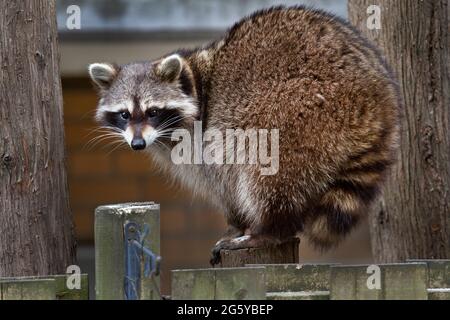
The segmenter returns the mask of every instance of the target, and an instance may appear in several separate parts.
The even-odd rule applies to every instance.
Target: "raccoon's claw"
[[[239,239],[241,237],[236,237],[238,238],[223,238],[216,243],[211,252],[211,256],[210,263],[213,267],[221,262],[221,256],[220,251],[223,250],[232,250],[233,248],[233,242],[235,239]]]
[[[214,266],[220,263],[221,261],[220,251],[223,249],[225,250],[230,248],[230,244],[226,245],[235,239],[239,238],[244,235],[245,231],[244,229],[240,229],[231,225],[229,225],[224,235],[216,244],[213,248],[211,254],[210,265]]]
[[[211,265],[215,265],[221,263],[221,259],[220,250],[235,250],[251,248],[258,248],[275,246],[280,244],[284,241],[273,236],[265,235],[244,235],[231,239],[225,239],[218,242],[215,246],[212,251],[212,257],[210,261]]]
[[[210,261],[209,261],[211,266],[214,267],[216,265],[220,264],[221,260],[220,249],[217,249],[215,246],[212,250]]]
[[[229,246],[230,242],[234,239],[230,238],[221,238],[223,239],[219,240],[213,248],[211,252],[211,256],[210,263],[213,267],[221,262],[221,258],[220,251],[222,250],[226,250]]]
[[[213,266],[219,264],[221,261],[220,250],[236,250],[249,248],[262,247],[266,247],[279,244],[281,241],[278,239],[269,236],[259,235],[246,235],[230,239],[225,239],[221,240],[216,244],[212,250],[212,256],[209,263]]]

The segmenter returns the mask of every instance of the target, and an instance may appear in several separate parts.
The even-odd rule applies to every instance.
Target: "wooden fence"
[[[67,285],[67,279],[72,275],[60,275],[52,276],[32,277],[0,278],[0,300],[85,300],[89,299],[89,293],[88,274],[80,274],[80,285],[79,289],[75,288],[69,289]]]
[[[404,263],[373,265],[305,264],[294,263],[265,264],[260,261],[276,256],[276,261],[297,260],[299,255],[292,254],[292,249],[299,244],[292,242],[285,245],[286,256],[281,258],[270,250],[263,252],[259,250],[246,250],[223,254],[222,258],[231,256],[229,262],[224,262],[222,266],[242,264],[237,257],[243,257],[252,263],[237,267],[228,267],[200,269],[172,270],[171,300],[195,300],[199,299],[212,300],[348,300],[450,300],[450,260],[409,260]],[[95,218],[96,299],[160,299],[158,269],[158,257],[160,250],[159,205],[154,203],[132,203],[97,207]],[[81,278],[81,289],[68,289],[67,282],[69,275],[17,278],[0,278],[0,300],[42,299],[88,299],[88,277],[85,273]]]
[[[307,264],[287,264],[249,265],[244,268],[231,268],[188,270],[173,270],[172,275],[172,299],[258,299],[281,300],[425,300],[450,300],[450,260],[421,260],[395,264],[369,265]],[[375,277],[379,277],[378,286]],[[226,278],[227,285],[222,285]]]

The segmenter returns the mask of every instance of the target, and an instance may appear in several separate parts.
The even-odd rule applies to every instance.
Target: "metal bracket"
[[[140,227],[137,223],[130,221],[126,221],[124,225],[125,257],[125,281],[124,285],[125,291],[125,300],[138,300],[141,292],[141,266],[143,261],[143,269],[145,277],[151,277],[154,275],[159,275],[161,257],[156,255],[148,248],[144,246],[145,239],[150,231],[148,224],[143,225],[142,231],[140,231]]]

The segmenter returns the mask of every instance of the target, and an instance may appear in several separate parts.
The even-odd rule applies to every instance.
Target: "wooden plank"
[[[220,254],[221,256],[221,260],[220,267],[224,268],[235,267],[242,267],[248,264],[287,264],[298,263],[299,245],[300,240],[297,237],[275,246],[269,247],[251,248],[236,250],[221,250]]]
[[[125,272],[124,259],[123,226],[121,212],[117,210],[112,209],[108,206],[104,206],[96,209],[95,214],[95,284],[96,300],[120,300],[124,299],[124,276]]]
[[[445,288],[443,289],[429,289],[427,290],[428,294],[428,300],[450,300],[450,288]]]
[[[382,268],[384,291],[384,299],[389,300],[427,300],[428,298],[427,290],[428,278],[428,271],[426,263],[399,263],[397,264],[389,264],[380,266]]]
[[[95,214],[95,245],[96,249],[95,256],[96,278],[96,299],[103,300],[121,300],[125,299],[124,290],[125,263],[124,256],[124,249],[123,226],[126,221],[133,221],[142,226],[146,222],[150,227],[150,235],[145,243],[154,253],[159,255],[160,251],[159,205],[152,202],[146,203],[132,203],[102,206],[97,208]],[[154,287],[149,279],[143,279],[142,273],[141,292],[141,299],[159,299],[159,295],[154,291]],[[155,277],[156,283],[159,287],[159,277]]]
[[[58,300],[89,300],[89,289],[88,274],[80,274],[80,289],[69,289],[67,286],[67,278],[71,275],[60,275],[54,276],[56,288],[56,296]]]
[[[330,292],[328,291],[303,291],[299,292],[267,292],[266,296],[268,301],[269,300],[329,300],[330,296]]]
[[[335,300],[377,300],[382,299],[382,290],[370,289],[367,285],[367,279],[371,275],[367,273],[367,265],[356,265],[354,266],[332,266],[330,273],[330,299]]]
[[[55,279],[27,279],[25,280],[2,280],[0,283],[0,293],[1,300],[56,300]]]
[[[352,266],[337,266],[331,268],[330,297],[333,300],[427,300],[427,267],[425,263],[404,263],[402,264],[386,264],[378,265],[380,268],[380,289],[368,287],[367,281],[371,274],[367,273],[368,265]]]
[[[190,270],[172,270],[172,283],[171,296],[172,300],[212,300],[215,296],[215,269],[194,269]]]
[[[220,300],[266,300],[266,293],[264,273],[265,271],[264,267],[253,267],[251,268],[219,268],[215,269],[216,286],[215,293],[215,299]]]
[[[199,299],[208,300],[264,300],[266,292],[265,288],[264,271],[264,267],[254,267],[250,268],[228,268],[176,270],[172,271],[172,300],[195,300]]]
[[[413,262],[426,263],[428,267],[428,288],[450,288],[450,260],[440,259],[416,259],[412,260],[413,259],[406,261]]]
[[[294,292],[307,291],[328,291],[330,287],[329,283],[331,266],[338,265],[336,264],[262,264],[258,265],[245,265],[251,267],[259,266],[265,268],[265,274],[266,288],[267,292],[285,292],[290,291]]]
[[[80,283],[81,289],[68,289],[66,285],[67,279],[70,275],[34,276],[24,277],[20,277],[0,278],[0,283],[21,283],[32,280],[48,280],[55,279],[55,291],[56,299],[61,300],[89,300],[89,293],[88,274],[80,274],[81,285]]]

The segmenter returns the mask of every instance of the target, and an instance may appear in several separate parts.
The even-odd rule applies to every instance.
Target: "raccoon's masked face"
[[[112,130],[114,134],[121,135],[133,150],[141,150],[151,146],[155,142],[155,146],[171,142],[170,135],[177,128],[186,127],[195,120],[199,112],[192,73],[185,60],[178,55],[174,54],[159,61],[153,62],[134,63],[121,66],[107,63],[94,63],[89,66],[90,77],[99,89],[100,98],[96,114],[96,118],[104,128]]]

